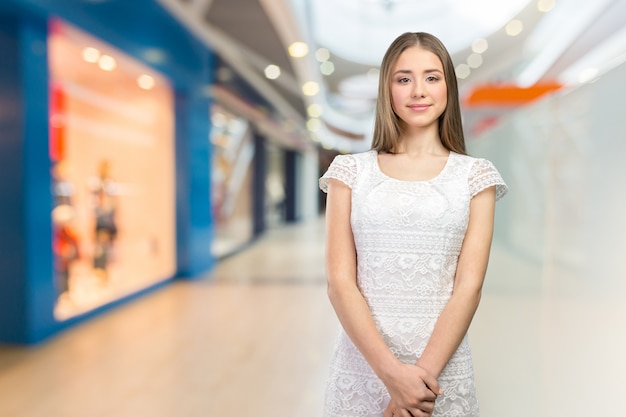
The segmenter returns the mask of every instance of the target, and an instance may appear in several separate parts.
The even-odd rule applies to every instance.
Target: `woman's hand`
[[[436,379],[425,370],[417,365],[403,364],[399,364],[398,368],[396,369],[383,381],[388,389],[391,399],[389,404],[384,413],[384,417],[428,417],[432,414],[437,396],[443,393]]]

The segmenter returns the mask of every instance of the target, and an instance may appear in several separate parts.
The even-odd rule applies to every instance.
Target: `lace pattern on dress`
[[[351,222],[357,255],[357,283],[381,335],[394,355],[403,363],[414,363],[422,354],[438,318],[451,296],[458,259],[469,220],[471,198],[485,188],[495,185],[497,197],[502,197],[508,189],[497,171],[489,161],[452,153],[445,167],[436,178],[426,181],[402,181],[385,176],[378,168],[376,150],[362,153],[336,157],[320,181],[320,188],[326,192],[328,178],[338,179],[352,188]],[[347,335],[341,329],[330,368],[326,393],[325,417],[381,417],[389,399],[388,391]],[[444,394],[437,399],[433,417],[478,417],[479,413],[474,383],[471,352],[468,341],[465,337],[439,377]]]
[[[351,188],[357,175],[357,165],[356,160],[353,155],[337,155],[333,160],[327,171],[319,180],[319,186],[322,191],[326,193],[328,192],[328,179],[333,178],[341,181]]]
[[[468,182],[469,182],[470,195],[473,197],[480,192],[487,188],[496,185],[496,201],[503,197],[508,191],[508,187],[503,180],[501,176],[491,162],[485,159],[476,159],[469,174]]]

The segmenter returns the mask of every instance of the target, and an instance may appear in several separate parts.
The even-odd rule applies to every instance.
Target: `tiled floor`
[[[66,332],[34,348],[0,348],[0,417],[174,417],[199,416],[321,417],[324,382],[337,324],[325,294],[323,255],[323,223],[318,221],[272,231],[250,248],[221,262],[211,276],[195,281],[179,281]],[[575,287],[563,285],[566,272],[518,260],[497,245],[494,249],[482,303],[469,334],[474,351],[476,379],[483,417],[568,417],[625,415],[621,404],[626,388],[622,375],[626,375],[625,298],[618,285],[606,291],[597,288],[597,281],[577,282]]]

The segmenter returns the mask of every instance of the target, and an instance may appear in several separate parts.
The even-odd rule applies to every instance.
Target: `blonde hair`
[[[399,57],[406,49],[417,46],[431,52],[437,56],[442,63],[447,90],[447,105],[439,120],[439,133],[441,141],[444,147],[451,151],[462,154],[466,154],[465,142],[463,132],[457,82],[453,63],[447,50],[443,44],[437,37],[425,32],[407,32],[396,38],[386,51],[381,64],[372,148],[380,152],[393,153],[397,151],[398,141],[402,131],[399,118],[393,110],[390,90],[391,76],[391,71]]]

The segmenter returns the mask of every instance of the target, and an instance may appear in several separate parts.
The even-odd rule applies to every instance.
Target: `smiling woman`
[[[466,156],[456,81],[450,57],[442,43],[432,34],[407,32],[396,38],[385,53],[381,66],[374,138],[371,151],[337,156],[320,180],[320,188],[328,194],[326,208],[326,264],[329,298],[344,330],[338,336],[326,392],[326,416],[415,417],[478,417],[478,405],[474,384],[471,355],[466,334],[478,305],[489,253],[493,228],[495,201],[507,192],[506,185],[490,161]]]
[[[404,51],[399,57],[392,70],[390,86],[391,90],[392,104],[394,111],[403,122],[404,131],[409,127],[418,128],[437,123],[440,116],[446,108],[447,101],[446,97],[447,92],[442,63],[434,53],[419,47],[411,47]]]

